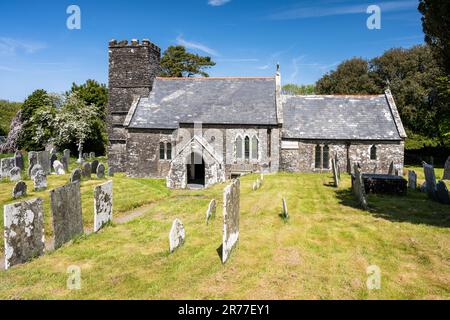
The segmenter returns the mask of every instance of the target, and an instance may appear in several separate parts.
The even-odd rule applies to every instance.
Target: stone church
[[[275,76],[266,77],[174,78],[159,78],[161,49],[148,40],[117,41],[113,40],[109,42],[109,92],[108,125],[109,145],[108,149],[109,165],[113,172],[123,172],[132,177],[166,178],[168,188],[185,188],[193,186],[209,186],[248,173],[271,173],[280,171],[299,172],[325,172],[331,169],[331,158],[337,156],[341,170],[350,172],[354,162],[358,162],[364,172],[377,173],[387,173],[391,164],[401,173],[403,168],[405,132],[393,98],[388,89],[384,94],[369,96],[321,95],[299,96],[283,95],[281,88],[281,77],[278,69]]]

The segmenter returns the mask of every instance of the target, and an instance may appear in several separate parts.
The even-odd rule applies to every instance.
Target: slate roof
[[[385,95],[379,95],[375,96],[284,96],[283,101],[284,122],[283,129],[283,138],[338,140],[401,140],[393,114]]]
[[[149,97],[142,97],[134,108],[133,113],[130,117],[128,126],[131,128],[174,129],[178,128],[180,123],[188,123],[201,122],[205,124],[267,125],[277,125],[277,118],[275,98],[275,77],[253,77],[251,78],[156,78],[153,85],[153,89]]]

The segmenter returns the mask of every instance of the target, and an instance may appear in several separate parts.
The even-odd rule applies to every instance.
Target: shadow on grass
[[[425,194],[418,191],[408,190],[408,196],[396,196],[373,194],[369,194],[368,199],[369,208],[368,212],[375,217],[385,219],[394,222],[406,222],[416,224],[423,224],[446,228],[450,228],[450,206],[442,204],[429,200]],[[336,195],[342,205],[362,210],[359,206],[357,201],[354,196],[351,189],[336,190]]]

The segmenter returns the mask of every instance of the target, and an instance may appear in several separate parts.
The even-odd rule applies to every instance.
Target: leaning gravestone
[[[65,173],[63,164],[60,161],[56,160],[55,160],[53,164],[53,166],[54,170],[57,175],[64,175]]]
[[[444,181],[440,180],[437,184],[436,189],[436,196],[438,201],[443,204],[450,204],[450,201],[449,192]]]
[[[388,175],[394,175],[394,162],[391,162],[390,166],[389,167]]]
[[[24,168],[24,162],[22,153],[18,150],[15,153],[15,166],[20,168],[20,170],[23,170]]]
[[[83,234],[82,212],[81,201],[80,182],[71,183],[59,188],[50,191],[51,207],[53,218],[53,225],[55,240],[55,249],[60,248],[65,243],[77,236]]]
[[[39,152],[38,153],[38,164],[41,165],[42,169],[46,175],[50,174],[51,172],[50,156],[48,152],[46,151],[41,151]]]
[[[175,219],[172,225],[169,235],[169,245],[170,253],[172,253],[184,243],[185,239],[185,231],[184,227],[182,223],[179,219]]]
[[[34,178],[37,173],[37,172],[42,171],[43,171],[43,169],[41,165],[37,164],[35,165],[31,168],[31,169],[29,173],[29,177],[32,179],[34,179]]]
[[[241,180],[237,179],[224,189],[223,212],[223,233],[222,256],[222,263],[225,263],[228,259],[239,238],[239,227],[240,205],[240,181]]]
[[[415,190],[417,187],[417,175],[414,170],[409,170],[408,173],[408,187],[411,189]]]
[[[337,166],[335,158],[333,158],[332,161],[332,168],[333,174],[334,184],[336,188],[339,187],[339,179],[338,175]]]
[[[424,162],[423,165],[426,183],[426,191],[430,199],[436,200],[436,178],[435,174],[434,167]]]
[[[285,198],[283,198],[282,201],[282,215],[283,219],[289,219],[289,215],[288,210],[287,203]]]
[[[42,255],[45,249],[43,210],[43,199],[35,199],[13,204],[4,206],[4,232],[5,254],[5,270],[13,266],[19,264],[24,263],[35,257]]]
[[[107,223],[112,220],[113,198],[113,185],[112,181],[108,181],[106,184],[99,185],[94,188],[94,232],[98,231]]]
[[[17,182],[13,189],[12,193],[12,197],[15,199],[26,196],[27,194],[27,186],[25,182],[24,181],[20,181],[18,182]]]
[[[0,175],[3,179],[4,178],[10,177],[10,172],[15,166],[15,158],[3,158],[0,163],[1,169]]]
[[[78,168],[76,168],[72,173],[70,178],[70,182],[73,183],[77,182],[81,182],[82,175],[82,171]]]
[[[45,174],[42,170],[39,170],[35,175],[33,179],[34,183],[34,191],[39,192],[45,190],[47,187],[47,178]]]
[[[97,168],[97,170],[96,174],[98,179],[103,179],[105,176],[105,166],[101,163],[100,163]]]
[[[82,173],[83,177],[90,179],[91,177],[92,172],[91,169],[91,164],[87,162],[83,164]]]
[[[206,224],[208,224],[210,219],[215,218],[216,212],[216,201],[214,198],[210,203],[207,210],[206,215]]]
[[[97,173],[97,169],[99,164],[99,161],[97,160],[93,160],[91,164],[91,170],[92,174],[96,174]]]
[[[445,164],[443,176],[442,180],[450,180],[450,156],[449,156],[446,161]]]
[[[21,169],[19,167],[15,167],[11,169],[9,173],[10,180],[16,182],[21,180]]]
[[[368,202],[365,190],[364,181],[363,183],[362,175],[359,168],[358,164],[355,164],[354,167],[355,176],[353,186],[353,191],[356,196],[358,203],[362,209],[367,210],[368,208]]]

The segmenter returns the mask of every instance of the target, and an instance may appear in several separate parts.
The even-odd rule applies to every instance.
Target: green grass
[[[407,197],[369,196],[370,211],[366,212],[358,209],[350,191],[350,178],[345,174],[339,190],[329,186],[333,178],[327,174],[279,174],[266,176],[262,188],[255,192],[250,189],[256,176],[244,176],[241,181],[241,211],[239,244],[226,265],[222,265],[217,250],[222,242],[222,197],[223,185],[200,191],[165,191],[162,181],[115,177],[115,216],[120,206],[132,206],[139,201],[136,191],[146,189],[140,197],[141,201],[149,200],[158,194],[152,205],[146,208],[144,215],[124,224],[109,226],[97,234],[91,234],[31,262],[0,273],[0,298],[9,299],[219,299],[450,299],[450,208],[428,200],[424,193],[410,191]],[[186,227],[186,244],[172,255],[168,254],[168,234],[174,218],[180,218]],[[366,287],[366,267],[378,264],[382,273],[382,290],[369,291]],[[81,266],[82,291],[66,290],[67,269],[71,265]],[[205,222],[205,212],[212,197],[218,200],[217,218],[207,226]],[[290,218],[287,222],[280,218],[282,197],[286,197]],[[94,182],[83,182],[84,194],[92,189]]]

